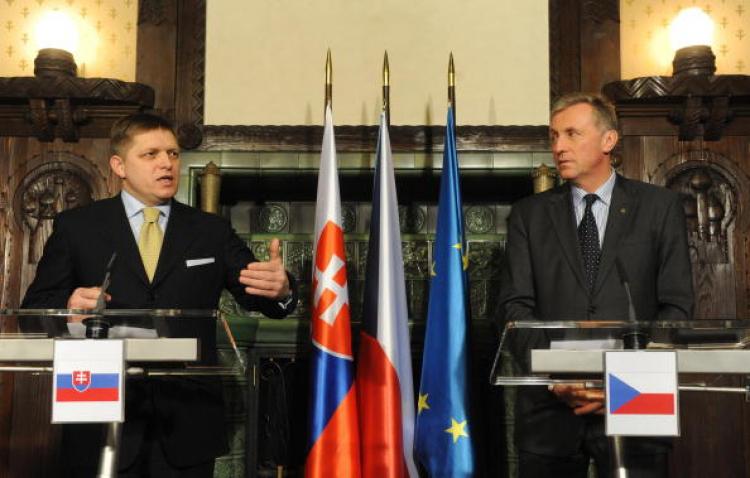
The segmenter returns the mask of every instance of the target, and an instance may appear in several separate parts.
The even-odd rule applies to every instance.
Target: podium
[[[557,385],[577,384],[587,389],[601,389],[605,386],[604,357],[606,352],[634,348],[650,351],[671,351],[676,355],[677,387],[680,392],[738,394],[750,401],[750,387],[745,379],[750,375],[750,320],[697,320],[688,321],[520,321],[507,323],[501,334],[490,377],[490,384],[509,387],[553,387]],[[611,443],[610,452],[613,476],[623,478],[628,475],[620,435],[610,436]],[[726,385],[720,382],[720,377],[739,377],[743,383]]]
[[[62,344],[58,348],[76,348],[76,342],[109,340],[122,343],[123,373],[125,377],[122,393],[127,398],[128,377],[216,377],[245,375],[245,367],[225,318],[217,310],[137,309],[116,309],[97,311],[58,309],[0,309],[0,371],[24,374],[36,374],[48,376],[52,388],[56,344]],[[107,436],[101,450],[97,477],[116,477],[121,422],[107,423]],[[218,366],[216,350],[217,335],[223,336],[234,349],[236,361],[228,366]],[[83,419],[80,423],[95,423],[99,420]]]

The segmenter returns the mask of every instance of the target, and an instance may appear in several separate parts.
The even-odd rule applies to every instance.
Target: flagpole
[[[310,354],[311,376],[309,433],[310,443],[305,463],[305,478],[357,478],[361,477],[357,392],[354,382],[354,359],[351,343],[351,329],[346,268],[346,253],[341,220],[341,203],[332,112],[332,62],[329,48],[326,62],[325,105],[323,133],[315,210],[311,306],[310,327]]]
[[[455,83],[455,72],[453,56],[452,51],[449,56],[448,77],[448,103],[453,115],[454,125],[455,130],[456,108]]]
[[[324,112],[325,116],[325,108],[330,105],[332,109],[332,67],[331,52],[329,47],[327,53],[325,71],[325,91]]]
[[[449,101],[446,119],[445,140],[430,284],[428,310],[424,340],[421,378],[417,408],[415,443],[416,456],[430,476],[470,477],[475,475],[474,445],[474,429],[471,419],[470,395],[468,383],[469,364],[470,313],[466,275],[468,257],[464,239],[458,162],[455,138],[455,71],[451,54],[449,65]]]
[[[388,57],[387,51],[385,51],[383,65],[382,77],[383,79],[383,110],[386,116],[386,124],[390,127],[390,75]]]

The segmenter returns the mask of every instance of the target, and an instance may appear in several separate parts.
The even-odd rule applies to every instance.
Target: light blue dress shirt
[[[144,222],[143,210],[146,206],[141,202],[125,190],[121,190],[121,196],[127,217],[136,242],[137,244],[139,237],[141,228]],[[160,213],[158,221],[160,228],[164,234],[168,221],[171,208],[171,201],[167,203],[155,206],[159,209]]]
[[[598,231],[600,248],[602,247],[606,228],[607,220],[614,186],[617,177],[613,169],[610,176],[607,181],[594,192],[599,198],[592,205],[592,210]],[[576,228],[581,223],[585,209],[585,202],[584,198],[588,192],[572,184],[571,188],[573,205],[574,207]]]

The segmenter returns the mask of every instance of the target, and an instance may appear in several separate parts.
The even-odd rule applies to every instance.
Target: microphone
[[[619,257],[616,257],[616,265],[619,277],[625,291],[628,303],[628,322],[634,324],[625,332],[622,337],[625,349],[645,349],[648,337],[645,333],[639,330],[637,323],[637,317],[630,289],[630,282],[626,270]]]
[[[100,293],[97,299],[96,307],[92,311],[100,317],[93,317],[85,319],[82,321],[86,328],[85,334],[86,338],[101,339],[107,339],[110,326],[109,320],[101,316],[106,308],[106,293],[111,281],[111,273],[113,265],[117,256],[116,250],[111,256],[108,262],[105,271],[105,275],[101,287]]]

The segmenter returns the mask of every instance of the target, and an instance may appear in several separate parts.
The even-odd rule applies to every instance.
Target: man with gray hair
[[[664,188],[625,178],[614,172],[610,155],[618,142],[617,119],[613,105],[601,95],[575,93],[561,97],[551,108],[550,140],[555,164],[565,184],[543,193],[525,198],[515,204],[509,217],[505,268],[503,272],[499,312],[501,323],[522,320],[628,320],[628,299],[615,263],[620,263],[629,278],[636,315],[639,320],[683,320],[691,318],[693,303],[692,279],[684,213],[679,195]],[[520,477],[586,477],[589,460],[594,459],[599,477],[608,475],[611,464],[602,416],[604,397],[602,391],[559,385],[548,390],[535,387],[521,388],[518,393],[516,425],[516,442],[519,453]],[[651,439],[626,440],[626,461],[632,477],[661,477],[667,474],[668,441]],[[543,339],[526,343],[527,348],[546,347]]]

